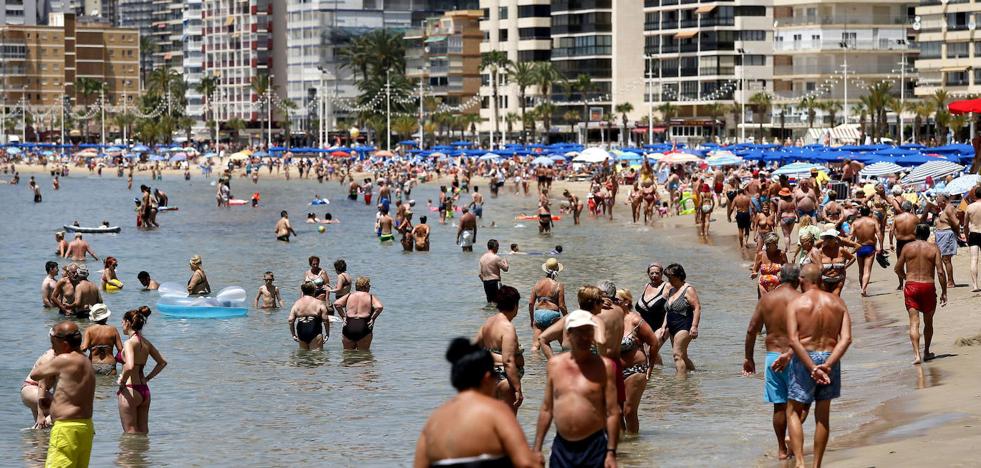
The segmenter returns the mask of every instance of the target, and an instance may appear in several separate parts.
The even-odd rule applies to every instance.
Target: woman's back
[[[426,445],[425,449],[429,459],[435,461],[484,455],[496,456],[505,454],[504,446],[499,438],[498,418],[500,414],[510,414],[510,409],[499,400],[474,392],[463,392],[448,402],[434,412],[424,429],[424,433]]]

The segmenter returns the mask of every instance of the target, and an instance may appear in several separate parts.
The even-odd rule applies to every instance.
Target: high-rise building
[[[551,0],[552,63],[571,82],[584,75],[591,78],[591,89],[585,92],[565,85],[556,86],[556,115],[563,124],[572,125],[587,121],[589,129],[600,129],[607,115],[612,115],[614,106],[623,102],[637,103],[643,102],[644,84],[643,2],[604,0]],[[565,119],[564,114],[574,112],[579,114],[576,119]],[[640,116],[640,110],[635,107],[631,117]],[[588,115],[582,116],[585,99]]]
[[[116,11],[117,15],[115,21],[116,26],[124,28],[133,28],[139,30],[141,41],[141,68],[144,78],[144,85],[146,76],[154,67],[154,57],[152,53],[153,47],[144,47],[144,45],[154,46],[152,31],[154,0],[118,0]]]
[[[932,96],[938,89],[947,89],[952,96],[974,95],[981,92],[981,42],[975,42],[976,30],[981,22],[981,3],[973,2],[943,2],[933,0],[922,2],[916,7],[914,29],[918,31],[917,42],[919,46],[919,54],[915,64],[918,79],[915,89],[915,95],[922,97]]]
[[[494,51],[503,51],[511,62],[549,62],[552,58],[552,0],[480,0],[483,17],[480,26],[483,36],[483,41],[480,48],[482,54]],[[503,119],[508,113],[520,113],[519,90],[514,86],[509,86],[506,76],[497,81],[498,93],[498,108],[495,116],[493,105],[493,89],[490,70],[482,71],[480,95],[482,99],[480,114],[484,121],[480,126],[480,132],[490,132],[495,130],[494,120],[497,119],[497,128],[504,128]]]
[[[182,48],[182,73],[187,84],[185,95],[187,102],[186,114],[196,121],[194,132],[202,136],[210,135],[205,125],[204,99],[198,88],[204,75],[204,54],[203,21],[202,16],[203,0],[185,0],[182,15],[182,23],[180,40]]]
[[[402,32],[430,17],[437,16],[448,10],[458,10],[476,7],[476,0],[287,0],[288,18],[288,96],[299,108],[293,112],[293,129],[307,128],[310,133],[318,133],[308,128],[320,113],[324,113],[328,131],[335,131],[339,119],[349,117],[348,106],[359,94],[356,83],[354,70],[345,66],[340,52],[352,39],[377,29]],[[317,96],[325,96],[325,109],[318,108]]]
[[[888,80],[894,81],[893,92],[898,95],[902,61],[910,62],[915,53],[912,27],[915,3],[891,0],[850,1],[845,2],[816,0],[774,0],[774,26],[773,89],[775,101],[783,101],[792,105],[807,97],[840,103],[843,108],[835,117],[845,123],[856,122],[859,116],[850,110],[866,92],[867,86],[877,81]],[[833,127],[840,122],[826,122]],[[912,89],[907,82],[907,92]]]
[[[655,122],[666,117],[658,109],[668,102],[677,112],[671,125],[656,124],[652,132],[667,133],[663,138],[673,141],[707,140],[718,133],[723,124],[736,124],[722,120],[717,104],[741,106],[753,93],[772,91],[772,39],[773,15],[769,1],[736,0],[732,2],[699,4],[672,0],[646,2],[644,25],[646,62],[649,70],[645,95],[641,98],[643,115],[655,114]],[[654,111],[646,104],[652,102]]]
[[[110,22],[116,21],[117,15],[117,4],[118,0],[84,0],[83,5],[83,11],[85,15],[92,16],[98,16]]]
[[[287,78],[285,7],[284,2],[272,0],[203,0],[203,74],[217,77],[218,84],[214,99],[217,120],[224,122],[238,118],[250,123],[250,129],[259,129],[255,122],[267,120],[258,114],[267,108],[261,102],[268,98],[257,93],[253,86],[256,79],[262,76],[268,76],[270,80],[274,114],[277,102],[285,98]],[[274,24],[280,24],[284,27],[274,28]]]
[[[406,77],[412,80],[422,79],[429,87],[428,96],[436,97],[441,103],[462,113],[478,113],[480,102],[474,99],[479,95],[481,54],[480,47],[483,36],[478,24],[482,15],[481,10],[458,10],[446,12],[443,16],[426,20],[421,27],[406,32]]]
[[[0,24],[21,25],[37,25],[41,15],[45,13],[39,10],[39,6],[36,0],[0,0]],[[41,0],[41,8],[45,0]]]
[[[76,87],[76,79],[89,79],[105,85],[104,97],[108,105],[120,106],[124,101],[134,107],[139,94],[140,81],[139,64],[139,32],[134,29],[115,28],[107,23],[82,21],[73,14],[53,14],[49,25],[0,25],[0,104],[8,108],[7,116],[13,108],[28,108],[35,120],[34,127],[52,131],[60,114],[62,99],[67,96],[73,105],[92,106],[99,102],[99,93],[85,93]]]

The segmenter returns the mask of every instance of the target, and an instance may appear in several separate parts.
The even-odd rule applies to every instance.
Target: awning
[[[711,5],[705,5],[698,7],[695,11],[696,14],[704,14],[708,13],[712,11],[716,8],[717,5],[713,4]]]
[[[940,69],[941,72],[949,73],[950,72],[961,72],[966,71],[967,67],[965,66],[956,66],[952,67],[945,67]]]
[[[426,38],[424,42],[427,43],[442,41],[447,39],[447,36],[432,36],[434,37],[430,37]]]
[[[232,16],[230,16],[226,18],[225,25],[228,26],[233,25],[234,23],[234,17]]]
[[[688,39],[693,37],[697,35],[698,34],[698,30],[692,30],[688,31],[682,31],[675,34],[674,38],[677,39]]]
[[[832,142],[838,142],[842,143],[849,142],[857,142],[861,136],[857,124],[843,124],[831,129],[830,134]]]

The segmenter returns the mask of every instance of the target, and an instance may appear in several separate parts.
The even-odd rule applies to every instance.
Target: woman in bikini
[[[664,306],[666,299],[663,292],[667,286],[663,279],[663,266],[656,262],[649,265],[647,272],[649,281],[644,287],[636,303],[636,310],[652,330],[659,330],[663,328],[666,311]],[[648,350],[655,365],[662,365],[662,360],[659,354],[659,350],[664,341],[663,336],[656,346]]]
[[[113,353],[114,347],[117,353],[123,350],[123,345],[120,335],[115,327],[106,323],[112,313],[105,304],[95,304],[90,309],[90,320],[94,323],[85,329],[81,346],[82,351],[89,350],[89,357],[96,374],[103,375],[117,375],[115,354]]]
[[[421,432],[416,446],[413,467],[420,468],[435,466],[446,468],[536,467],[541,465],[532,451],[514,413],[502,402],[493,397],[498,382],[493,372],[494,359],[489,351],[462,338],[451,341],[445,357],[452,364],[451,381],[458,394],[433,412]]]
[[[524,398],[521,388],[521,378],[523,377],[525,364],[522,350],[520,346],[515,328],[512,322],[518,312],[520,295],[515,288],[508,286],[503,286],[498,293],[496,305],[498,313],[488,318],[480,328],[474,338],[475,344],[489,351],[494,359],[494,374],[497,379],[495,397],[505,402],[516,413]]]
[[[129,338],[123,346],[123,351],[117,354],[116,359],[123,364],[123,370],[117,381],[119,388],[116,392],[121,423],[124,433],[148,433],[148,417],[151,401],[149,381],[158,375],[168,363],[150,341],[145,339],[141,333],[146,320],[144,315],[138,309],[125,312],[122,322],[122,328]],[[151,356],[155,363],[154,368],[144,376],[144,369]]]
[[[538,351],[538,339],[541,333],[561,318],[568,313],[565,300],[565,289],[563,284],[557,281],[557,276],[565,267],[554,258],[549,258],[542,266],[545,276],[538,281],[531,290],[529,301],[530,324],[533,332],[533,342],[532,351]]]
[[[639,433],[639,424],[638,411],[640,401],[649,379],[654,365],[653,355],[645,352],[645,343],[651,350],[656,350],[663,340],[663,336],[658,336],[655,332],[639,314],[633,310],[633,297],[629,290],[617,290],[616,296],[618,304],[627,312],[624,318],[624,334],[621,341],[621,366],[625,389],[626,400],[623,405],[623,414],[626,432],[634,434]]]
[[[658,202],[658,196],[656,186],[652,180],[644,183],[641,193],[644,204],[644,223],[647,224],[649,220],[653,220],[654,218],[655,208]]]
[[[786,241],[786,245],[783,251],[788,251],[790,246],[791,235],[797,222],[797,205],[789,188],[785,187],[780,189],[778,194],[779,200],[777,204],[778,208],[778,215],[783,234]]]
[[[840,296],[842,290],[845,283],[847,269],[856,259],[852,253],[841,247],[838,230],[832,229],[821,233],[821,247],[813,250],[811,254],[811,262],[821,266],[822,272],[820,287],[827,292],[832,292]]]
[[[637,183],[632,186],[632,191],[628,195],[625,203],[630,205],[632,214],[633,223],[637,223],[640,217],[640,213],[641,207],[644,197]]]
[[[779,236],[775,233],[770,232],[764,240],[765,249],[757,252],[755,261],[752,269],[751,278],[758,278],[758,298],[780,285],[779,274],[780,270],[787,261],[787,257],[784,251],[779,249]]]
[[[691,341],[697,338],[701,315],[701,307],[697,293],[694,288],[686,282],[686,274],[682,266],[678,264],[671,264],[664,270],[670,286],[665,292],[666,300],[665,304],[666,314],[664,326],[662,330],[666,328],[666,332],[671,338],[673,355],[678,376],[686,376],[688,371],[694,371],[695,367],[688,355],[688,347]]]
[[[764,240],[768,234],[772,233],[774,228],[774,222],[769,203],[764,202],[761,206],[761,212],[757,213],[754,222],[755,228],[757,232],[756,245],[757,251],[761,251],[764,246]]]

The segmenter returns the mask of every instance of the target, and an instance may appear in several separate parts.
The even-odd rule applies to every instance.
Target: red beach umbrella
[[[964,114],[974,112],[981,112],[981,99],[971,99],[967,100],[953,101],[948,105],[949,111],[953,114]]]
[[[343,151],[337,150],[338,151],[333,151],[331,154],[332,157],[339,158],[343,158],[348,157],[351,155],[348,153]]]

